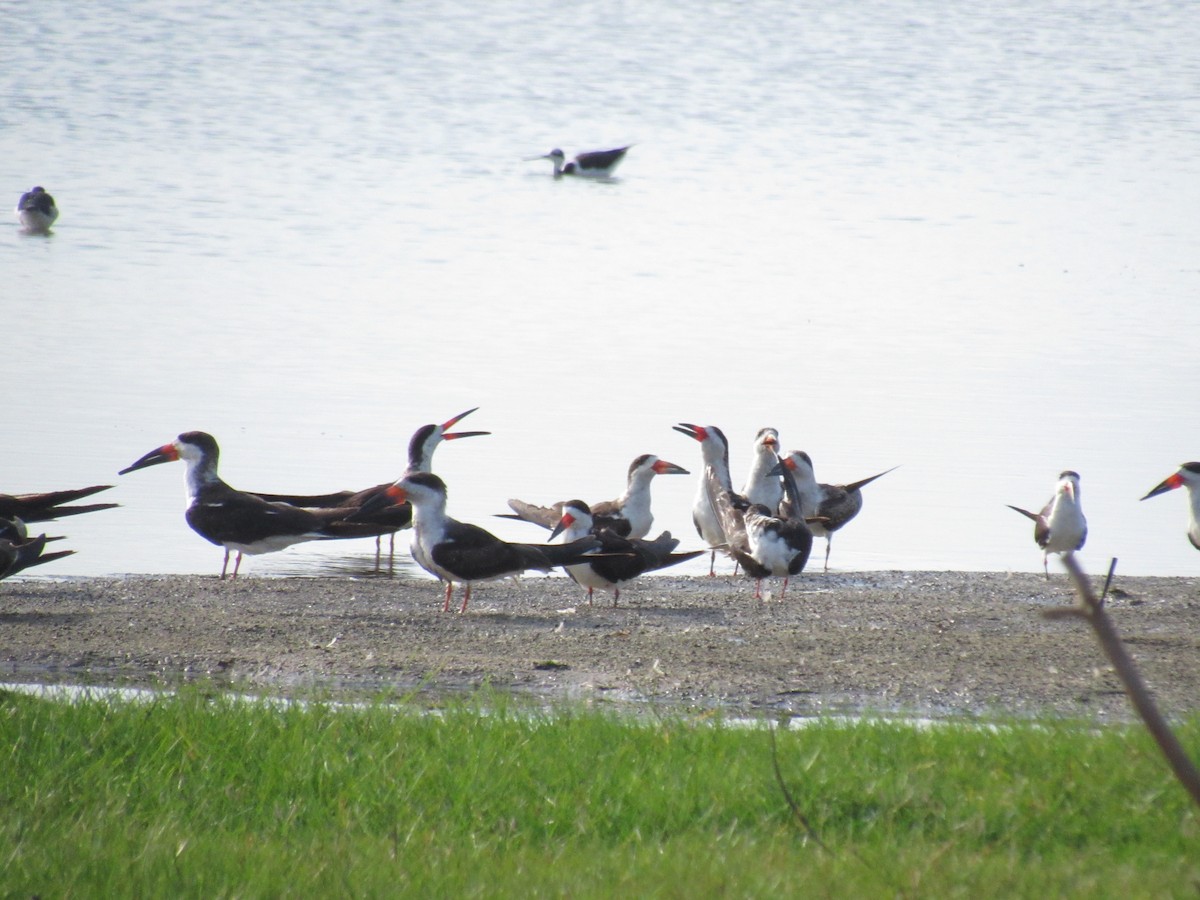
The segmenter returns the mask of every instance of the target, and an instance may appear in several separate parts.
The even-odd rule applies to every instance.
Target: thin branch
[[[1098,598],[1073,553],[1067,553],[1062,560],[1073,580],[1083,604],[1070,610],[1055,609],[1046,611],[1049,618],[1082,617],[1088,621],[1121,681],[1131,702],[1163,753],[1177,778],[1196,803],[1200,807],[1200,774],[1162,715],[1106,612],[1102,599]],[[1109,572],[1109,584],[1116,564],[1115,558]]]
[[[821,839],[811,822],[800,808],[786,784],[779,765],[777,744],[775,732],[775,726],[772,721],[769,726],[769,730],[771,741],[771,757],[776,781],[783,795],[795,818],[801,825],[811,840],[824,851],[832,855],[832,851]]]

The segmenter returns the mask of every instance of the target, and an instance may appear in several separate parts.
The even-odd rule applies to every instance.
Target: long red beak
[[[575,522],[575,517],[569,513],[564,513],[559,522],[552,531],[548,540],[553,540],[560,534]]]
[[[688,423],[681,423],[673,427],[673,429],[690,437],[698,441],[704,441],[707,437],[707,431],[704,427],[695,425]]]
[[[439,428],[441,435],[444,440],[451,440],[468,437],[477,436],[489,435],[491,432],[483,431],[473,431],[453,433],[446,431],[462,419],[474,412],[479,408],[477,407],[463,412],[453,417],[442,424]]]
[[[656,474],[690,474],[687,470],[677,465],[660,459],[652,467]]]
[[[1144,500],[1183,486],[1184,484],[1183,478],[1177,472],[1165,479],[1140,499]]]
[[[118,475],[123,475],[132,471],[155,465],[178,460],[180,455],[174,444],[167,444],[146,454],[129,466],[119,471]]]

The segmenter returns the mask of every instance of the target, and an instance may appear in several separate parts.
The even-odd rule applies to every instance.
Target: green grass
[[[237,701],[193,689],[147,703],[57,702],[0,694],[0,891],[4,896],[147,897],[409,896],[414,897],[831,897],[1194,896],[1200,883],[1200,818],[1140,728],[1011,723],[997,729],[826,723],[778,735],[779,763],[789,789],[831,852],[806,840],[774,778],[769,733],[683,718],[644,722],[570,707],[543,714],[494,697],[453,706],[438,716],[382,704],[359,709]],[[1180,730],[1186,747],[1200,749],[1200,721]]]

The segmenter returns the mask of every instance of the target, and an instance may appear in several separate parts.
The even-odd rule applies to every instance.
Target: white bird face
[[[777,453],[779,445],[779,436],[777,430],[772,428],[767,427],[759,430],[755,439],[755,452],[762,454],[773,454]]]
[[[1080,476],[1076,473],[1072,471],[1064,471],[1060,476],[1056,488],[1056,496],[1066,496],[1073,501],[1078,501],[1079,493],[1079,484]]]

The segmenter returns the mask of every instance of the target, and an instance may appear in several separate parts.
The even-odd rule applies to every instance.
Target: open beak
[[[1161,482],[1140,499],[1144,500],[1183,486],[1184,483],[1182,478],[1177,472]]]
[[[690,474],[689,471],[675,464],[660,459],[652,467],[656,474]]]
[[[476,411],[478,407],[463,412],[441,424],[439,428],[442,439],[447,440],[476,436],[490,435],[490,432],[484,431],[474,431],[451,433],[447,430],[467,416]]]
[[[707,436],[706,428],[688,423],[681,423],[673,427],[673,429],[690,437],[698,441],[704,441]]]
[[[177,447],[172,443],[158,448],[146,454],[129,466],[119,471],[117,475],[123,475],[133,471],[155,465],[178,460],[179,454]]]

